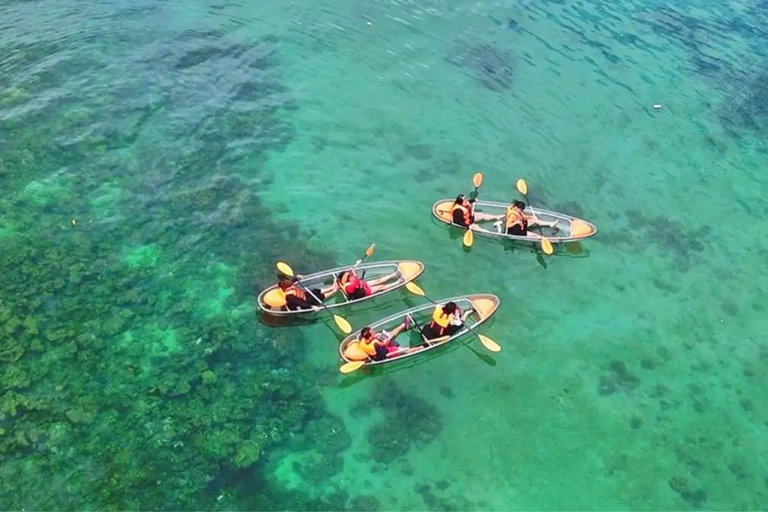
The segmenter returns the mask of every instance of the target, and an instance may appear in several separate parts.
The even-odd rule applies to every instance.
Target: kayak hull
[[[378,361],[366,360],[363,367],[378,366],[414,357],[439,347],[444,346],[470,332],[465,326],[452,336],[440,338],[431,342],[425,347],[421,345],[424,340],[419,331],[419,327],[423,327],[430,321],[435,305],[431,303],[427,303],[405,310],[367,325],[377,333],[384,329],[391,330],[404,321],[406,315],[411,315],[418,325],[413,325],[410,331],[402,333],[398,336],[398,343],[407,336],[411,336],[414,344],[407,347],[401,346],[399,350],[391,354],[386,359]],[[467,323],[474,329],[486,321],[497,311],[501,301],[495,294],[473,294],[443,299],[436,302],[441,305],[453,300],[464,311],[473,306],[479,313],[474,313],[467,318]],[[361,361],[360,350],[356,345],[362,328],[347,336],[339,345],[339,356],[346,362],[352,362]]]
[[[593,236],[598,232],[595,225],[587,221],[569,215],[543,209],[527,206],[524,210],[526,214],[540,218],[545,221],[550,222],[556,220],[558,229],[554,231],[547,227],[542,227],[543,234],[553,243],[565,243],[583,240]],[[450,213],[450,209],[455,199],[441,199],[432,205],[432,215],[444,224],[466,230],[466,228],[453,223]],[[493,227],[492,222],[484,222],[473,232],[478,235],[492,238],[531,242],[537,239],[517,235],[509,235],[505,233],[500,233]],[[475,212],[480,212],[492,215],[505,215],[510,203],[490,201],[477,200],[475,204]],[[528,229],[533,232],[538,234],[538,225]]]
[[[340,291],[324,303],[327,309],[333,309],[360,303],[386,294],[396,290],[415,280],[424,272],[425,267],[422,262],[414,260],[397,260],[393,261],[362,263],[354,269],[360,275],[365,272],[365,280],[370,280],[397,272],[399,277],[390,287],[366,297],[352,300],[347,297]],[[312,315],[316,312],[311,309],[291,311],[284,307],[285,302],[277,286],[273,285],[261,292],[256,299],[261,311],[270,315],[291,317]],[[335,274],[351,269],[351,265],[318,272],[304,276],[300,279],[301,283],[307,289],[321,288],[332,285]]]

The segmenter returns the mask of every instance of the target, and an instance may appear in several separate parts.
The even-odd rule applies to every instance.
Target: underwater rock
[[[261,453],[261,447],[255,440],[250,440],[238,446],[234,462],[236,467],[241,468],[249,467],[258,461]]]
[[[212,384],[216,382],[218,377],[215,373],[209,370],[205,370],[201,375],[201,379],[202,377],[203,384]]]
[[[351,500],[349,506],[349,510],[357,512],[374,512],[380,509],[380,503],[376,497],[369,495],[358,495]]]
[[[85,423],[91,423],[93,420],[95,415],[91,412],[87,412],[81,407],[77,407],[72,409],[67,410],[65,414],[68,419],[74,424]]]
[[[24,352],[24,347],[16,340],[9,336],[0,336],[0,362],[5,363],[12,363],[20,359]]]
[[[378,388],[369,399],[381,407],[385,417],[384,421],[375,424],[368,430],[368,438],[371,456],[375,461],[388,463],[407,453],[412,443],[430,443],[439,435],[443,427],[443,417],[435,406],[411,393],[405,393],[393,382]]]
[[[610,395],[618,391],[629,391],[633,390],[639,385],[640,379],[629,371],[623,361],[617,360],[612,360],[609,366],[609,373],[600,377],[598,388],[599,395]]]
[[[426,160],[430,159],[433,155],[434,151],[430,145],[426,144],[409,144],[404,147],[404,151],[405,155],[418,160]]]
[[[29,386],[30,382],[30,378],[27,372],[17,366],[8,366],[0,376],[0,385],[6,389],[23,389]]]
[[[507,52],[487,43],[455,49],[445,59],[449,62],[463,69],[468,72],[487,88],[496,92],[501,92],[511,89],[514,75],[513,57]]]

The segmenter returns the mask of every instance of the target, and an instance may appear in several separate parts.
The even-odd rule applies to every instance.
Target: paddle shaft
[[[315,299],[324,310],[332,314],[332,313],[323,303],[311,290],[310,288],[309,288],[301,282],[301,281],[297,276],[296,280],[297,284],[301,285],[307,293]]]
[[[361,259],[360,262],[352,267],[352,270],[356,269],[358,265],[362,263],[368,256],[368,255],[367,251]],[[364,269],[360,277],[362,279],[364,279],[366,271]]]
[[[418,330],[420,335],[420,336],[425,343],[429,343],[430,342],[426,338],[422,332],[422,328],[421,327],[412,314],[411,318],[414,324]]]
[[[467,321],[462,321],[462,326],[466,327],[469,330],[474,334],[479,337],[480,335],[470,326],[465,322]],[[425,293],[423,296],[430,302],[435,305],[439,305],[428,297]],[[478,311],[478,315],[480,314]],[[414,322],[415,324],[415,319]]]
[[[535,221],[537,218],[535,212],[528,199],[527,194],[523,194],[523,195],[528,207],[530,208],[533,215]],[[542,240],[544,236],[541,227],[537,222],[536,226],[540,235],[542,238]],[[537,255],[538,255],[538,245],[534,242],[532,242],[532,246],[533,245]]]

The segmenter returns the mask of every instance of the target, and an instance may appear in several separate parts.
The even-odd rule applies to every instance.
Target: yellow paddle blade
[[[494,340],[491,339],[486,336],[478,334],[478,336],[483,345],[489,350],[493,352],[501,352],[501,346],[497,344]]]
[[[518,179],[516,183],[517,190],[523,195],[527,195],[528,188],[527,187],[527,183],[522,179]]]
[[[463,238],[463,242],[464,246],[469,247],[473,246],[473,231],[469,228],[465,234],[464,234]]]
[[[286,275],[290,277],[293,277],[293,272],[290,266],[287,264],[283,262],[278,262],[276,266],[277,266],[277,268],[281,273]]]
[[[334,314],[334,320],[336,324],[343,333],[347,334],[351,333],[352,329],[348,321],[342,317]]]
[[[407,290],[414,294],[421,296],[425,296],[425,292],[417,285],[413,282],[408,282],[405,286]]]
[[[355,362],[349,362],[345,364],[340,367],[340,372],[346,374],[353,372],[357,370],[362,367],[365,363],[365,361],[357,361]]]
[[[366,249],[365,254],[366,257],[370,257],[374,254],[374,250],[375,244],[376,243],[372,244]]]
[[[542,237],[541,243],[543,252],[548,255],[554,254],[553,253],[553,247],[550,241],[546,238]]]
[[[474,174],[472,181],[475,188],[479,188],[481,186],[483,179],[483,174],[480,172],[478,172]]]

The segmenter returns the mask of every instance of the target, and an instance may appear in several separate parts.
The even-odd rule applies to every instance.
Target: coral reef
[[[251,508],[344,509],[347,495],[318,498],[295,492],[288,496],[262,474],[265,461],[296,434],[337,456],[350,440],[342,422],[326,415],[313,373],[305,370],[303,334],[296,330],[272,330],[257,322],[252,292],[273,281],[275,258],[287,258],[295,268],[326,268],[335,264],[329,255],[308,249],[297,239],[298,226],[274,225],[256,190],[269,181],[260,171],[269,153],[282,151],[295,135],[287,116],[297,106],[275,73],[276,39],[234,44],[220,33],[200,32],[162,41],[151,30],[147,40],[134,39],[115,69],[104,70],[99,82],[120,84],[73,98],[65,97],[4,121],[1,143],[3,188],[11,192],[0,201],[4,245],[0,258],[4,278],[0,284],[0,494],[8,509],[100,508],[105,510]],[[109,35],[88,54],[37,73],[35,65],[65,48],[42,42],[25,50],[18,65],[32,70],[28,79],[42,92],[101,69],[101,59],[112,60]],[[212,86],[211,76],[227,76],[226,99]],[[252,74],[235,73],[245,66]]]
[[[431,443],[440,433],[443,427],[443,419],[436,407],[416,396],[412,392],[406,393],[400,389],[393,380],[377,387],[373,395],[368,399],[382,409],[384,416],[384,420],[371,426],[367,434],[370,446],[370,454],[372,459],[377,462],[388,463],[406,454],[414,443]]]

